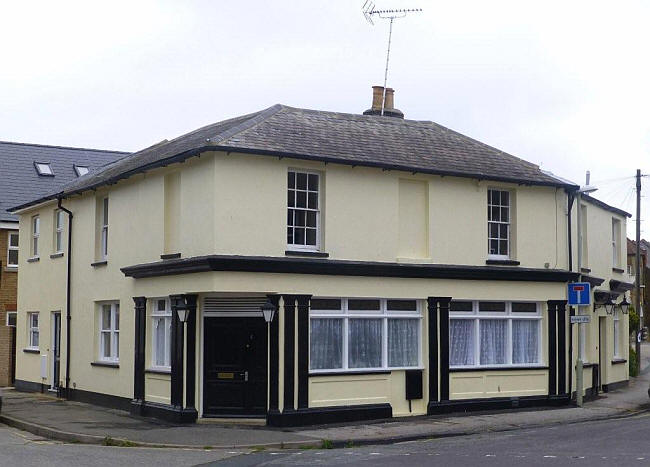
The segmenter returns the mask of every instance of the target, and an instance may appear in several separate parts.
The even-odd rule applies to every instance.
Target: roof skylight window
[[[34,162],[35,167],[38,174],[38,175],[45,176],[54,176],[50,163],[36,162]]]
[[[74,168],[74,169],[78,177],[80,177],[87,174],[89,172],[89,168],[90,167],[77,165],[75,163]]]

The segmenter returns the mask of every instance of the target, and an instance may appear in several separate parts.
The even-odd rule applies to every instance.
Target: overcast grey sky
[[[372,84],[382,84],[388,25],[384,20],[369,26],[360,12],[364,0],[115,1],[0,1],[0,140],[126,150],[133,151],[213,122],[281,103],[298,107],[357,113],[369,108]],[[389,84],[396,89],[395,103],[410,119],[433,120],[577,182],[583,182],[586,169],[600,189],[594,196],[633,212],[633,176],[637,168],[650,173],[650,57],[647,52],[650,41],[650,1],[476,1],[375,0],[377,8],[422,7],[424,11],[395,22]],[[649,196],[641,218],[650,219]],[[633,225],[628,224],[628,235],[634,236]],[[648,177],[643,189],[650,190]]]

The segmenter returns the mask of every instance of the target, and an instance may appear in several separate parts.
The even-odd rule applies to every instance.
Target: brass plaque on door
[[[217,374],[217,378],[220,379],[234,379],[234,373],[232,372],[218,372]]]

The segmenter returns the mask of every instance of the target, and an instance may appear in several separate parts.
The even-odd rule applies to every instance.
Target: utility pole
[[[641,175],[641,170],[637,168],[636,177],[636,247],[635,256],[636,260],[635,269],[636,278],[635,285],[636,290],[635,299],[635,309],[639,317],[638,327],[636,330],[636,356],[637,360],[635,363],[637,370],[637,374],[640,374],[641,368],[641,346],[640,339],[642,326],[641,317],[641,282],[640,248],[641,232]]]

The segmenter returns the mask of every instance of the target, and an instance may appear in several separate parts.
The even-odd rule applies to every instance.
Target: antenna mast
[[[389,32],[387,52],[384,78],[381,114],[383,117],[386,95],[387,77],[388,73],[390,52],[392,36],[393,21],[396,19],[403,18],[409,13],[421,12],[422,8],[410,9],[378,10],[375,10],[375,3],[371,0],[366,0],[362,8],[364,16],[371,25],[374,25],[373,16],[383,19],[389,19]]]

